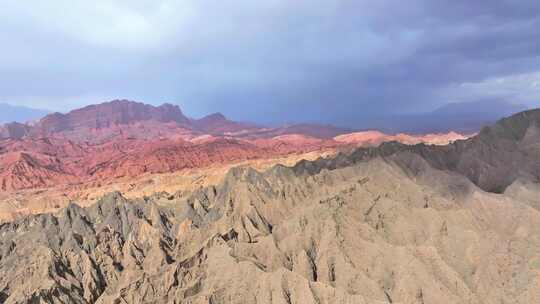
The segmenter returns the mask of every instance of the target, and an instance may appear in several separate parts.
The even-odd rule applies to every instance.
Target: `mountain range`
[[[484,128],[476,135],[442,145],[400,143],[393,141],[357,147],[285,166],[278,163],[260,171],[248,165],[229,169],[216,182],[189,189],[181,187],[174,192],[157,191],[149,195],[128,198],[125,193],[114,191],[91,203],[75,202],[49,212],[18,217],[0,225],[0,303],[15,303],[327,303],[540,303],[540,161],[540,108],[518,113]],[[44,155],[84,153],[76,142],[53,153],[45,140],[25,138],[11,141],[21,145],[43,145]],[[48,135],[78,139],[72,132],[96,125],[91,117],[86,125],[67,123]],[[163,153],[150,152],[160,161],[179,154],[167,145]],[[189,132],[194,132],[193,121],[173,121],[175,126],[185,125]],[[120,115],[116,123],[104,126],[117,130],[126,116]],[[137,153],[130,168],[144,162],[141,153]],[[170,118],[157,113],[153,120],[165,119],[161,123],[170,124]],[[58,162],[51,160],[46,168],[57,172]],[[130,148],[116,142],[111,144],[120,152]],[[343,141],[366,137],[344,134]],[[254,135],[243,128],[239,135],[249,138]],[[241,140],[221,136],[218,142]],[[40,167],[28,160],[29,167]]]
[[[463,133],[477,133],[483,126],[495,123],[497,120],[528,109],[528,106],[497,100],[481,100],[483,101],[453,103],[449,103],[430,112],[394,115],[384,115],[367,121],[370,127],[382,130],[388,132],[403,132],[415,134],[428,133],[436,133],[453,131]]]
[[[77,109],[65,114],[59,113],[52,113],[31,124],[13,123],[5,124],[0,130],[4,138],[20,139],[24,137],[33,138],[52,136],[58,136],[79,142],[90,141],[95,143],[106,140],[111,136],[123,136],[149,139],[164,136],[182,134],[189,137],[204,135],[255,137],[259,138],[298,133],[323,139],[331,138],[350,130],[328,126],[309,124],[290,125],[277,128],[268,128],[248,123],[240,123],[229,120],[219,112],[197,119],[187,118],[177,105],[165,104],[158,107],[142,103],[125,100],[113,100],[113,101]],[[141,134],[140,129],[145,129]]]
[[[117,100],[74,110],[65,114],[53,113],[32,124],[11,123],[4,125],[1,133],[5,137],[0,142],[0,189],[7,192],[25,189],[48,188],[62,184],[67,185],[86,184],[97,181],[108,181],[125,177],[133,178],[147,174],[169,173],[189,169],[207,167],[211,165],[258,159],[265,159],[301,153],[351,148],[358,145],[377,145],[385,141],[395,140],[405,143],[427,142],[437,144],[443,144],[467,137],[458,133],[438,134],[415,136],[404,134],[390,135],[374,131],[355,132],[326,125],[303,124],[272,128],[263,127],[252,124],[235,122],[218,113],[198,119],[192,119],[185,116],[178,106],[166,104],[157,107],[141,103],[124,100]]]
[[[527,109],[525,105],[517,104],[499,100],[485,100],[481,101],[456,103],[448,103],[430,112],[407,114],[389,114],[376,116],[364,117],[350,126],[363,129],[376,129],[392,133],[436,133],[454,131],[464,133],[475,133],[484,125],[493,123],[499,119]],[[177,106],[169,104],[165,104],[160,107],[156,107],[126,100],[115,100],[109,108],[102,105],[91,105],[71,112],[72,123],[86,123],[90,126],[101,127],[103,123],[116,124],[130,120],[150,120],[182,122],[206,133],[221,133],[241,130],[248,126],[262,126],[255,123],[239,123],[228,120],[222,113],[214,113],[200,119],[192,119],[185,116]],[[13,123],[11,128],[20,128],[21,124],[37,121],[47,115],[50,111],[34,109],[6,104],[0,104],[0,123]],[[329,125],[325,126],[314,124],[296,123],[289,126],[291,133],[306,133],[311,136],[328,138],[353,131],[349,128],[337,128]],[[60,120],[66,119],[66,114],[54,113],[51,123],[59,127]],[[76,117],[81,113],[88,113],[92,118]],[[7,137],[7,132],[4,127],[0,136]],[[106,116],[115,112],[116,117]],[[312,133],[317,127],[320,131]],[[91,123],[86,119],[94,119]],[[99,119],[94,116],[101,115]]]

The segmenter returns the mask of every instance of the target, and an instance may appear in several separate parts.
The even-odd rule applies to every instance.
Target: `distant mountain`
[[[497,120],[509,114],[514,114],[528,108],[524,105],[511,103],[503,101],[492,101],[484,100],[482,101],[471,102],[449,103],[443,106],[430,113],[436,115],[440,114],[447,115],[456,115],[473,114],[480,115],[483,117],[491,118],[496,117]]]
[[[406,115],[397,115],[372,121],[372,127],[391,132],[426,133],[455,131],[463,133],[471,133],[478,132],[483,126],[491,124],[502,118],[528,109],[525,105],[515,104],[503,101],[479,101],[477,102],[449,103],[431,112]]]
[[[280,128],[279,129],[281,134],[285,135],[288,134],[300,134],[307,135],[312,137],[325,139],[329,139],[342,134],[348,133],[352,131],[351,129],[341,128],[330,125],[314,124],[296,124]]]
[[[15,122],[23,123],[29,121],[40,119],[50,112],[46,110],[36,109],[22,106],[17,106],[9,104],[4,103],[0,103],[0,123],[4,123]]]
[[[298,124],[286,125],[274,128],[263,128],[259,130],[254,130],[246,134],[245,137],[252,138],[270,138],[287,135],[302,135],[314,138],[327,140],[332,139],[337,136],[353,132],[353,130],[344,128],[336,127],[331,125],[307,123],[300,123]]]
[[[247,140],[270,139],[286,135],[300,135],[321,140],[333,140],[338,136],[353,133],[357,130],[336,127],[331,125],[301,123],[276,127],[265,127],[250,123],[237,122],[229,119],[219,112],[197,119],[187,117],[177,105],[167,104],[157,106],[126,100],[114,100],[109,102],[88,106],[65,113],[53,113],[32,124],[11,123],[0,125],[0,138],[20,139],[26,136],[33,138],[40,138],[53,136],[60,137],[79,143],[89,142],[98,144],[108,142],[114,139],[134,139],[149,140],[163,138],[172,138],[190,141],[195,138],[199,140],[212,136],[224,136]],[[525,107],[502,102],[450,103],[432,112],[408,115],[388,116],[380,118],[374,117],[359,122],[370,131],[380,130],[390,134],[407,133],[418,134],[458,132],[463,133],[477,133],[482,126],[492,123],[501,117],[514,113]],[[354,138],[364,138],[367,133],[361,132]],[[390,137],[386,135],[378,138],[386,142]],[[409,140],[401,138],[401,142]],[[347,142],[353,137],[349,136]],[[438,138],[441,134],[435,134]]]
[[[77,142],[88,142],[101,143],[118,137],[144,139],[164,138],[163,137],[189,139],[205,135],[242,137],[247,139],[266,138],[290,134],[298,134],[323,139],[330,139],[334,137],[352,131],[328,125],[308,124],[295,124],[274,128],[270,128],[250,123],[238,122],[230,120],[220,113],[214,113],[199,119],[193,119],[186,116],[177,105],[167,104],[157,106],[126,100],[114,100],[107,102],[88,106],[65,113],[53,113],[47,115],[35,123],[26,125],[14,124],[0,126],[0,138],[21,138],[25,136],[37,138],[55,135]]]
[[[48,115],[36,124],[35,129],[43,133],[59,132],[84,128],[93,129],[99,129],[112,127],[118,125],[124,125],[142,121],[173,122],[184,124],[189,124],[189,120],[182,112],[178,106],[169,104],[164,104],[158,107],[141,103],[125,100],[114,100],[103,104],[92,105],[82,108],[74,110],[66,114],[56,113]]]
[[[254,124],[244,123],[232,121],[228,119],[221,113],[214,113],[204,117],[200,119],[196,119],[191,121],[191,125],[196,129],[202,132],[212,134],[219,134],[234,133],[256,129],[261,128]]]

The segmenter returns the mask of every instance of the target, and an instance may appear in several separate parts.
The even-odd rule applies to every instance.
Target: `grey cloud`
[[[373,115],[391,112],[425,111],[449,102],[491,98],[538,105],[537,89],[532,86],[540,69],[540,40],[537,36],[540,20],[540,3],[536,1],[440,1],[414,0],[405,2],[391,1],[256,1],[139,1],[119,5],[106,0],[88,4],[63,1],[65,12],[49,3],[48,7],[11,4],[0,15],[0,43],[5,46],[0,62],[0,101],[66,110],[99,98],[125,97],[153,103],[177,102],[190,114],[198,116],[219,110],[236,119],[274,123],[286,121],[319,121],[353,126]],[[498,78],[519,79],[500,90],[494,90]],[[462,83],[476,83],[474,90]]]

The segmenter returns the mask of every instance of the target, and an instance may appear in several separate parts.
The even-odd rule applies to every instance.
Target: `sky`
[[[157,105],[167,102],[177,104],[190,116],[195,117],[218,111],[233,119],[268,123],[294,121],[320,122],[347,125],[380,113],[405,113],[429,111],[447,103],[493,100],[524,104],[530,107],[540,106],[540,1],[536,0],[466,0],[350,1],[328,0],[260,0],[256,1],[162,0],[26,1],[4,0],[0,12],[0,102],[64,112],[85,105],[116,99],[129,99]]]

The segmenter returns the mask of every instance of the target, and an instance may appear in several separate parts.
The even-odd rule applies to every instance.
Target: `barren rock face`
[[[26,136],[29,131],[30,127],[24,124],[13,122],[14,123],[9,123],[2,125],[0,125],[0,139],[7,138],[15,138],[19,139],[25,136]]]
[[[73,203],[58,213],[29,216],[0,226],[0,302],[5,303],[462,303],[540,303],[540,189],[537,178],[538,149],[537,112],[527,112],[501,122],[473,139],[442,147],[409,146],[393,143],[309,162],[301,162],[294,167],[276,166],[264,172],[245,167],[231,169],[220,184],[190,192],[160,193],[144,198],[128,200],[117,192],[109,194],[90,207],[82,208]],[[497,175],[510,166],[515,170],[503,178]]]
[[[67,114],[63,114],[57,113],[48,115],[44,118],[33,128],[32,132],[36,135],[49,135],[53,133],[78,129],[96,129],[107,128],[116,125],[128,124],[141,121],[176,122],[185,124],[189,123],[189,119],[185,117],[179,108],[170,104],[165,104],[159,107],[152,106],[125,100],[117,100],[97,105],[93,105],[72,111]]]
[[[372,160],[343,168],[310,175],[297,176],[292,169],[280,166],[263,173],[248,168],[232,170],[219,186],[201,189],[188,197],[165,194],[139,200],[127,200],[118,193],[112,193],[88,209],[71,205],[58,214],[32,216],[0,226],[0,290],[4,303],[44,302],[49,303],[534,303],[540,300],[537,262],[540,258],[540,213],[525,202],[502,195],[486,193],[462,177],[433,169],[418,156],[408,155]],[[403,169],[395,163],[401,157],[417,163],[418,172]]]
[[[324,168],[331,169],[343,167],[377,157],[387,157],[398,154],[410,153],[420,156],[434,168],[457,173],[466,177],[479,187],[486,191],[491,192],[501,193],[515,181],[522,178],[536,182],[540,181],[540,130],[540,109],[522,112],[501,120],[491,127],[485,127],[477,136],[464,140],[459,140],[444,146],[424,145],[426,144],[407,145],[396,142],[383,143],[379,147],[358,149],[350,155],[341,155],[332,159],[321,159],[315,163],[309,162],[301,162],[295,166],[295,172],[317,172]]]

